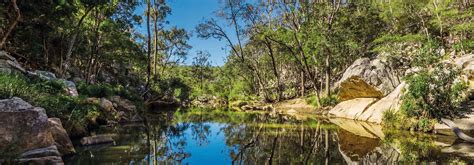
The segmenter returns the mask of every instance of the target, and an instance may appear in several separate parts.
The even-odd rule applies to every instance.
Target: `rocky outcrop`
[[[17,97],[10,99],[0,100],[0,154],[8,154],[18,159],[18,161],[26,163],[42,163],[46,164],[55,163],[62,163],[61,157],[62,153],[58,149],[56,145],[67,148],[62,148],[65,153],[71,152],[71,142],[64,139],[68,139],[67,135],[59,122],[55,119],[49,120],[44,109],[39,107],[35,107]]]
[[[72,143],[66,131],[63,127],[60,119],[58,118],[49,118],[48,120],[50,127],[51,133],[54,139],[55,143],[55,144],[61,155],[62,156],[66,155],[70,155],[76,153],[76,152]]]
[[[335,85],[339,90],[339,98],[344,101],[356,98],[381,98],[385,96],[395,89],[400,83],[398,76],[392,70],[388,64],[379,59],[370,60],[369,58],[362,58],[357,60],[348,68],[347,68],[342,77]]]
[[[105,98],[101,98],[99,102],[99,105],[101,108],[102,109],[106,112],[114,112],[115,110],[112,102]]]

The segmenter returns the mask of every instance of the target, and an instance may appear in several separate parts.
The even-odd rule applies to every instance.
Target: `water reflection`
[[[104,163],[127,164],[143,163],[152,164],[311,164],[359,163],[368,164],[377,163],[381,164],[414,161],[437,162],[468,162],[472,160],[469,153],[474,150],[471,144],[457,143],[454,138],[425,135],[412,134],[404,132],[390,132],[384,131],[377,125],[334,119],[315,118],[302,121],[282,116],[276,117],[260,113],[248,113],[192,110],[185,112],[170,112],[147,115],[148,123],[130,124],[116,128],[99,130],[98,133],[115,133],[119,134],[115,144],[111,144],[82,148],[78,148],[78,154],[66,160],[66,164],[91,164]],[[459,147],[468,153],[467,155],[460,152]]]

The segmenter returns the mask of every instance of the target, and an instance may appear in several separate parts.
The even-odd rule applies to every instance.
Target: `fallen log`
[[[465,141],[470,143],[474,143],[474,138],[471,137],[462,132],[462,130],[457,127],[454,122],[448,119],[441,119],[441,121],[445,124],[450,128],[451,128],[456,136],[461,139]]]

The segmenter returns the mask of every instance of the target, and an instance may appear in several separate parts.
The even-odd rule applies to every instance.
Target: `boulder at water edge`
[[[59,163],[54,161],[61,160],[59,152],[56,147],[55,142],[50,127],[47,116],[43,108],[35,107],[17,97],[10,99],[0,100],[0,154],[9,154],[5,156],[11,156],[17,158],[21,161],[27,162],[34,161],[32,162],[54,163]]]
[[[55,142],[55,144],[62,156],[76,153],[76,152],[72,143],[66,131],[63,127],[60,119],[58,118],[49,118],[48,121],[50,125],[51,132]]]
[[[357,98],[350,100],[344,101],[335,106],[334,108],[329,111],[329,114],[333,115],[336,117],[346,118],[351,119],[358,119],[359,115],[360,117],[368,107],[377,101],[377,99],[375,98]]]

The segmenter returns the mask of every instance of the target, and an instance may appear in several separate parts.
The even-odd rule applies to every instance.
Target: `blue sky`
[[[198,38],[195,32],[195,27],[200,23],[207,19],[214,17],[214,12],[218,10],[222,5],[219,0],[166,0],[167,4],[171,7],[171,15],[168,15],[166,19],[170,22],[166,27],[168,28],[174,26],[184,29],[192,34],[191,38],[187,43],[193,47],[188,53],[187,59],[184,64],[191,64],[193,58],[198,50],[207,51],[211,54],[210,60],[212,65],[216,65],[221,66],[224,64],[229,49],[226,45],[226,41],[219,41],[215,39],[209,39],[207,40]],[[236,40],[235,35],[233,35],[231,27],[227,26],[223,26],[228,33],[229,31],[232,40]],[[146,7],[144,3],[143,5],[137,8],[136,14],[142,14]],[[145,34],[146,22],[140,27],[137,29]],[[221,22],[221,25],[228,25],[224,22]]]

